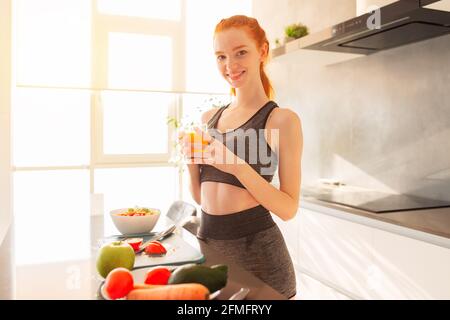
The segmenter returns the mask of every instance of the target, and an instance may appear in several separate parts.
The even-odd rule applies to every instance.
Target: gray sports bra
[[[213,138],[218,139],[230,150],[239,157],[244,160],[267,181],[271,183],[278,164],[278,158],[265,139],[264,132],[267,120],[272,110],[278,106],[275,102],[270,100],[261,108],[248,120],[244,124],[237,128],[223,133],[216,128],[218,120],[223,112],[230,104],[219,109],[211,119],[207,123],[208,132]],[[200,182],[210,181],[219,182],[230,184],[238,187],[245,188],[234,175],[224,172],[210,165],[200,165]]]

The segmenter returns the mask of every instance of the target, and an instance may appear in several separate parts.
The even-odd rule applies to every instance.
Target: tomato
[[[143,238],[129,238],[124,241],[131,245],[134,250],[135,251],[139,250],[139,248],[143,241]]]
[[[164,248],[164,246],[162,245],[163,244],[158,241],[153,241],[150,243],[154,243],[156,245]]]
[[[164,285],[168,284],[168,281],[171,274],[171,272],[168,268],[162,267],[155,267],[148,271],[146,275],[145,284],[156,285]]]
[[[149,255],[163,255],[167,253],[167,251],[164,246],[160,243],[156,241],[152,241],[147,245],[145,249],[145,253]]]
[[[116,268],[111,271],[106,278],[104,286],[104,290],[108,297],[113,300],[125,297],[134,287],[134,281],[133,277],[131,273],[128,269],[124,268]]]

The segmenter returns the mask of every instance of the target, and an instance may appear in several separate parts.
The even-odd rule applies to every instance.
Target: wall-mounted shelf
[[[293,63],[311,67],[322,67],[366,56],[361,54],[333,52],[305,49],[307,47],[328,37],[332,29],[325,29],[325,30],[291,41],[279,47],[272,50],[271,51],[273,61],[285,61],[289,63]]]

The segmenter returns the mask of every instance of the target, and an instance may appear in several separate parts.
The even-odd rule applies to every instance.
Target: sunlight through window
[[[171,38],[162,36],[125,33],[110,33],[108,39],[109,46],[108,53],[108,81],[109,87],[114,88],[146,89],[157,90],[172,90],[172,68],[173,64],[172,53],[172,42]]]
[[[89,0],[17,0],[16,24],[17,68],[17,80],[19,84],[33,85],[76,86],[89,86],[91,81],[90,69],[91,53],[91,4]]]
[[[220,19],[236,14],[251,14],[251,0],[96,0],[18,0],[14,2],[13,33],[15,83],[12,90],[12,145],[14,172],[14,191],[16,258],[18,265],[51,263],[76,259],[87,259],[91,253],[90,232],[90,191],[104,195],[104,213],[108,215],[109,210],[137,205],[159,208],[165,214],[173,201],[178,200],[181,190],[190,202],[187,178],[181,186],[179,168],[165,161],[169,158],[173,129],[167,125],[167,117],[182,114],[190,121],[198,121],[202,112],[212,107],[230,102],[229,86],[217,71],[213,52],[212,39],[214,26]],[[46,252],[29,250],[29,239],[52,244],[52,250]],[[111,219],[105,216],[105,230],[114,230]],[[183,90],[189,92],[212,92],[212,94],[185,94]]]
[[[180,20],[181,10],[181,0],[103,0],[98,0],[98,9],[100,13],[105,14],[136,17],[152,18],[170,20]]]
[[[89,164],[90,154],[90,93],[86,91],[46,89],[36,89],[20,88],[15,91],[13,103],[13,157],[15,166],[30,166],[83,165]]]
[[[97,169],[95,172],[95,193],[99,193],[104,194],[105,230],[109,234],[117,232],[109,216],[110,211],[116,209],[138,206],[143,206],[160,209],[162,214],[166,213],[172,203],[176,199],[177,173],[178,169],[169,167],[157,167],[153,168],[134,168],[112,169]]]
[[[82,259],[90,257],[90,222],[89,199],[89,172],[85,170],[76,170],[64,171],[55,171],[19,172],[14,173],[14,190],[15,258],[18,265],[37,263],[47,263],[61,261]],[[50,247],[41,250],[29,246],[36,243],[45,244]]]
[[[186,38],[186,87],[187,91],[205,91],[221,93],[228,93],[230,87],[228,83],[222,78],[217,69],[213,46],[213,39],[214,29],[217,23],[222,19],[237,14],[242,14],[251,15],[252,1],[248,0],[230,0],[226,1],[210,0],[197,0],[195,1],[186,1],[186,30],[185,34]]]
[[[188,123],[193,122],[195,123],[201,121],[201,117],[202,113],[212,108],[222,106],[228,104],[231,100],[229,95],[215,95],[193,94],[183,94],[183,114],[181,119],[182,123]]]
[[[170,94],[144,93],[118,92],[107,91],[102,94],[102,99],[104,119],[103,127],[104,149],[104,154],[135,154],[168,153],[168,134],[167,119],[169,107],[174,101],[174,97]]]

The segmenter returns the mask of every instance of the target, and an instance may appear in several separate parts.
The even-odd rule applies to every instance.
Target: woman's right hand
[[[204,155],[205,149],[210,143],[211,139],[207,133],[198,128],[194,128],[195,131],[183,131],[183,130],[178,133],[178,138],[181,146],[181,150],[182,154],[187,162],[192,164],[196,164],[201,163]]]
[[[190,135],[188,132],[181,130],[178,134],[178,140],[180,144],[181,153],[185,160],[191,157],[192,144],[191,142]]]

